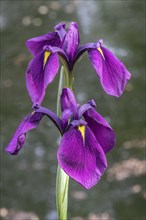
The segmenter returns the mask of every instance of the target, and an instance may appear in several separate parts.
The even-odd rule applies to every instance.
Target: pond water
[[[56,219],[55,190],[57,163],[56,154],[58,146],[58,132],[51,122],[44,119],[38,128],[31,131],[27,137],[27,141],[24,147],[18,156],[10,156],[5,153],[4,148],[8,143],[18,125],[23,117],[31,111],[31,102],[26,89],[25,82],[25,71],[31,56],[27,50],[25,44],[27,39],[53,31],[53,27],[60,22],[64,22],[77,21],[79,25],[81,44],[87,42],[94,42],[101,38],[104,40],[105,45],[113,51],[124,63],[132,74],[132,78],[128,84],[124,93],[120,99],[106,95],[101,87],[94,71],[86,54],[77,64],[75,68],[75,91],[77,98],[80,103],[85,103],[93,97],[97,104],[97,111],[107,119],[116,132],[117,138],[116,148],[108,154],[108,168],[105,174],[97,185],[88,191],[70,178],[69,197],[68,219],[81,220],[85,219],[94,220],[98,219],[103,220],[113,219],[124,220],[145,220],[144,200],[146,196],[144,186],[144,175],[145,171],[144,154],[144,149],[146,142],[144,137],[145,129],[145,60],[145,46],[144,1],[98,1],[94,0],[88,1],[29,1],[25,0],[21,1],[10,1],[6,0],[1,2],[1,20],[0,24],[1,32],[1,47],[2,51],[1,62],[1,164],[1,207],[7,211],[12,210],[16,212],[22,211],[35,213],[39,219],[51,220]],[[48,86],[46,95],[43,105],[53,110],[56,110],[56,102],[58,79],[58,75],[54,82]]]

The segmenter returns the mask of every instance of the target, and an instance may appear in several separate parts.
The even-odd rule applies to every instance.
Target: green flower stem
[[[68,199],[68,191],[69,181],[69,177],[62,169],[58,164],[57,177],[56,192],[57,206],[58,220],[67,220],[67,215]]]
[[[64,69],[61,69],[61,73],[63,73],[64,77],[64,86],[61,88],[65,87],[69,87],[68,88],[72,89],[73,82],[72,71],[70,71],[66,62],[65,59],[64,60],[62,56],[59,56],[60,59],[63,65],[62,68]]]
[[[60,77],[58,89],[57,102],[57,114],[60,118],[61,116],[61,109],[60,102],[60,98],[62,91],[63,86],[64,88],[65,80],[64,71],[64,67],[62,66],[60,74]]]
[[[56,183],[56,201],[58,217],[58,220],[67,220],[67,216],[68,198],[68,191],[69,181],[69,177],[62,169],[58,164],[57,176]],[[62,92],[63,87],[67,87],[72,88],[72,78],[67,68],[64,67],[66,66],[62,66],[60,74],[59,86],[58,89],[57,106],[57,114],[60,118],[61,116],[60,98],[60,96]]]

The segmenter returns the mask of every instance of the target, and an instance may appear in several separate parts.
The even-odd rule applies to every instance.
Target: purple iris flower
[[[114,147],[115,143],[115,135],[113,130],[103,117],[95,110],[95,102],[92,100],[86,104],[79,106],[76,101],[74,95],[70,89],[64,88],[62,92],[61,99],[61,105],[62,115],[61,119],[54,113],[48,109],[44,108],[40,106],[34,107],[34,111],[25,117],[20,124],[10,142],[6,148],[6,151],[11,154],[18,154],[19,150],[23,147],[26,137],[26,133],[30,130],[36,128],[44,115],[48,116],[52,120],[59,130],[62,136],[58,150],[57,156],[59,164],[61,167],[68,175],[81,184],[87,189],[93,187],[100,179],[104,172],[107,167],[106,153],[107,153]]]
[[[100,40],[96,43],[88,43],[79,47],[80,40],[79,37],[78,26],[76,22],[71,22],[67,31],[65,24],[61,23],[55,26],[55,31],[41,36],[30,39],[26,42],[27,47],[34,57],[30,62],[27,69],[26,74],[26,82],[28,91],[33,103],[40,105],[44,97],[46,88],[48,84],[52,82],[56,75],[59,69],[59,56],[68,69],[69,74],[71,74],[75,63],[85,51],[87,51],[92,65],[100,81],[103,88],[107,94],[119,97],[123,92],[128,80],[130,79],[131,75],[126,68],[123,63],[116,58],[108,49],[103,46],[103,42],[104,41]]]

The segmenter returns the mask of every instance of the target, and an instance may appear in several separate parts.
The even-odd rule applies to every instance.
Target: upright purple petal
[[[67,132],[63,135],[59,148],[58,153],[58,159],[59,163],[62,168],[67,174],[68,175],[81,184],[87,189],[89,189],[95,185],[100,179],[100,178],[103,174],[107,166],[107,163],[105,155],[102,149],[99,144],[98,144],[96,139],[91,130],[86,126],[84,129],[85,135],[84,139],[83,139],[81,131],[77,128],[72,128]]]
[[[68,124],[69,117],[70,119],[73,114],[71,110],[69,109],[65,109],[62,113],[62,121],[63,129],[63,133],[66,131]]]
[[[117,97],[121,96],[124,90],[128,80],[130,79],[131,75],[126,68],[123,63],[119,60],[107,49],[102,46],[99,41],[97,49],[89,49],[88,51],[90,60],[96,72],[99,77],[101,84],[103,88],[107,94],[112,95]]]
[[[71,111],[74,115],[77,114],[77,103],[74,95],[72,91],[68,88],[63,88],[61,96],[61,108],[62,112],[67,109],[71,110]]]
[[[36,104],[40,105],[44,97],[46,88],[48,84],[52,82],[57,73],[59,68],[59,64],[58,55],[56,54],[49,54],[46,60],[45,57],[45,52],[43,51],[34,57],[34,58],[29,64],[26,73],[26,83],[29,94],[33,103]]]
[[[44,115],[43,113],[38,113],[34,112],[26,116],[22,121],[16,131],[10,142],[5,149],[9,154],[13,154],[14,155],[18,154],[19,151],[23,146],[25,142],[26,137],[26,133],[31,130],[37,127],[38,126],[40,121]]]
[[[60,46],[61,41],[60,38],[60,37],[57,32],[52,32],[50,33],[44,34],[44,35],[32,38],[26,41],[26,45],[29,50],[32,54],[32,55],[36,55],[42,51],[44,46],[48,45],[53,46]]]
[[[75,54],[78,48],[79,42],[79,37],[78,26],[76,22],[71,22],[69,29],[67,32],[67,33],[64,38],[61,48],[63,48],[69,58],[70,61],[73,61]]]
[[[115,135],[113,130],[104,118],[97,112],[93,108],[88,110],[84,113],[84,117],[86,121],[87,122],[90,129],[91,129],[95,136],[98,142],[102,148],[105,154],[107,153],[114,147],[116,139]]]
[[[66,35],[65,23],[60,23],[58,24],[54,27],[54,28],[56,32],[57,32],[60,37],[61,42],[63,40],[65,35]]]
[[[78,115],[80,119],[84,113],[89,109],[97,107],[96,106],[96,104],[94,100],[93,99],[91,100],[86,104],[82,105],[78,110]]]

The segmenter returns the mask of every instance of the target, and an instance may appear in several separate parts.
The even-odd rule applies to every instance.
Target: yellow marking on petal
[[[51,53],[52,52],[46,51],[45,50],[44,57],[43,65],[44,67],[46,63]]]
[[[34,110],[31,114],[31,117],[35,112]]]
[[[105,61],[105,58],[102,50],[101,47],[98,47],[97,50],[99,51]]]
[[[84,142],[85,138],[85,126],[83,125],[79,126],[78,125],[78,130],[79,130],[83,139]]]

